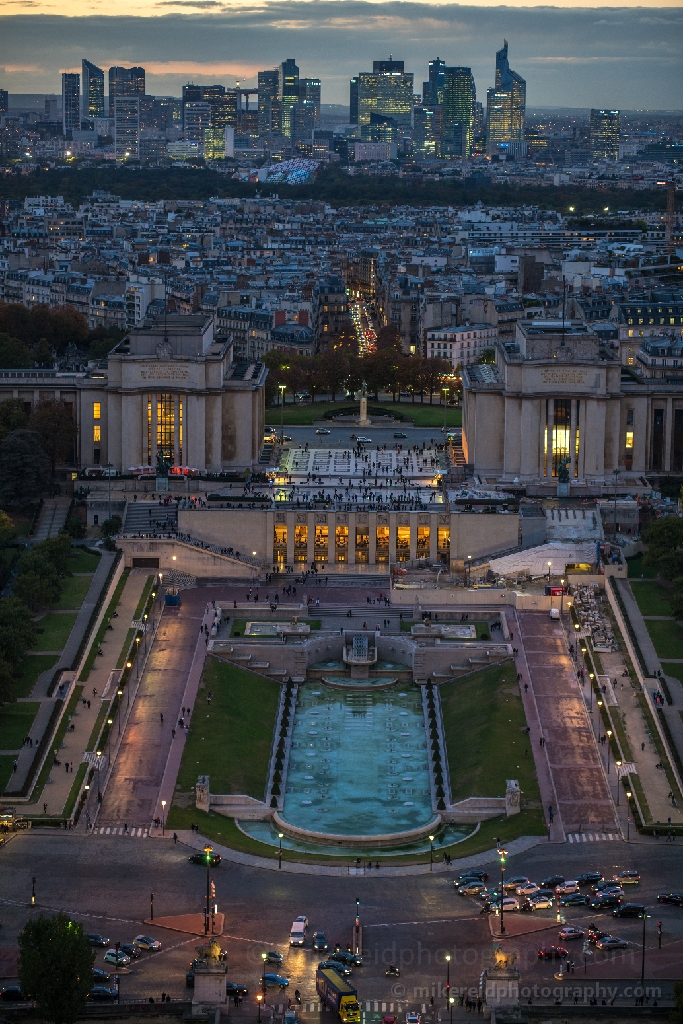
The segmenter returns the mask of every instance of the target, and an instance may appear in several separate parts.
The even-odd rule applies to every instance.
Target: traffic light
[[[216,896],[216,889],[215,882],[212,880],[210,883],[210,895],[213,900]]]

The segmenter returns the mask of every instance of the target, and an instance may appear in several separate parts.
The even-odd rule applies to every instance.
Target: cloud
[[[157,6],[162,7],[167,6],[180,7],[201,8],[224,7],[220,0],[157,0]]]
[[[20,65],[4,64],[6,65],[1,65],[5,73],[10,74],[24,73],[31,74],[40,74],[43,72],[43,68],[37,65]]]

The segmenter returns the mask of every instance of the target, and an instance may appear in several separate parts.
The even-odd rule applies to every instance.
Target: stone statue
[[[159,477],[167,477],[168,475],[171,464],[169,459],[160,451],[158,451],[157,456],[156,475]]]
[[[491,959],[494,961],[493,971],[506,971],[512,968],[517,958],[516,952],[505,952],[500,945],[495,945]]]
[[[367,385],[365,381],[363,380],[361,384],[361,393],[362,397],[367,395]]]
[[[212,938],[208,946],[208,951],[207,960],[210,965],[215,965],[223,961],[223,956],[219,942],[214,938]]]
[[[521,791],[518,780],[506,780],[506,792],[505,796],[506,802],[506,815],[508,816],[520,813],[521,805]]]
[[[569,471],[570,457],[566,457],[558,463],[558,483],[569,483],[570,481]]]

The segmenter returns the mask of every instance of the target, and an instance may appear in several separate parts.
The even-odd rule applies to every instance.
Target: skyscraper
[[[444,61],[438,58],[429,61],[429,66],[428,81],[423,82],[423,103],[428,106],[432,106],[440,102],[440,94],[443,88],[444,73],[446,65]]]
[[[313,106],[314,112],[315,127],[320,128],[321,96],[321,82],[319,78],[305,78],[300,80],[299,85],[299,103],[302,103]]]
[[[119,96],[114,98],[114,136],[115,154],[117,160],[139,159],[140,113],[140,96]]]
[[[258,71],[258,130],[260,134],[274,133],[279,135],[281,128],[279,89],[279,73],[277,69]]]
[[[212,127],[211,112],[211,104],[205,100],[186,103],[184,107],[184,122],[185,140],[190,141],[203,142],[205,129]]]
[[[283,135],[289,138],[291,134],[291,107],[299,101],[299,69],[294,59],[290,57],[279,66],[279,96],[281,108],[281,130]]]
[[[397,127],[410,127],[412,118],[413,98],[413,74],[404,72],[404,61],[390,60],[373,61],[373,72],[361,72],[356,78],[356,85],[351,80],[351,90],[352,106],[354,101],[354,91],[357,92],[357,123],[361,126],[370,124],[372,114],[378,114],[385,118],[392,118]]]
[[[487,91],[487,141],[489,148],[501,142],[522,142],[524,137],[526,94],[526,82],[520,75],[510,69],[508,58],[508,44],[505,39],[503,48],[496,53],[495,86]]]
[[[350,79],[350,95],[349,118],[349,124],[358,124],[358,87],[359,81],[357,76],[355,76]]]
[[[103,117],[105,113],[105,88],[104,71],[83,58],[82,65],[81,120],[96,117]]]
[[[617,160],[619,153],[620,125],[620,110],[604,110],[592,109],[590,116],[590,148],[594,160]]]
[[[70,137],[72,132],[80,129],[80,75],[72,73],[62,73],[62,111],[63,133],[64,137]]]
[[[469,157],[472,148],[474,129],[474,103],[476,99],[476,88],[470,67],[445,67],[443,71],[442,104],[442,148],[444,156],[454,156]]]
[[[8,91],[4,89],[0,89],[0,115],[8,113]]]
[[[109,70],[109,106],[110,116],[114,114],[114,102],[117,97],[145,96],[145,69],[141,67],[133,67],[128,69],[112,65]]]

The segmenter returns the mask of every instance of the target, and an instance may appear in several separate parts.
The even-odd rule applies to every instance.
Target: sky
[[[106,69],[113,64],[145,66],[148,93],[179,95],[183,83],[190,81],[255,87],[257,70],[274,66],[290,56],[296,59],[302,75],[322,78],[322,103],[348,103],[348,80],[356,72],[372,69],[372,60],[394,56],[415,74],[416,92],[420,92],[429,59],[439,56],[450,65],[472,66],[480,101],[493,83],[495,52],[507,37],[511,67],[526,78],[528,106],[683,109],[683,79],[681,59],[683,16],[681,0],[665,5],[610,3],[587,9],[568,0],[555,6],[499,5],[482,0],[478,5],[355,0],[262,0],[227,3],[219,0],[0,0],[0,86],[14,93],[60,92],[60,71],[80,71],[82,57]]]

